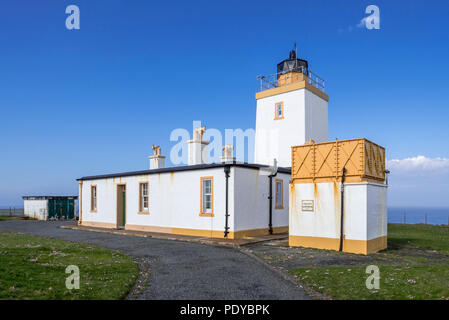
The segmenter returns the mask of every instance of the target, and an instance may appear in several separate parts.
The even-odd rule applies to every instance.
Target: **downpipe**
[[[346,170],[344,167],[342,171],[341,191],[341,211],[340,234],[340,238],[339,251],[342,251],[343,249],[344,229],[343,231],[344,221],[344,182],[345,178]]]
[[[269,175],[269,198],[268,196],[269,202],[269,226],[268,224],[269,230],[269,234],[272,235],[273,233],[272,221],[273,205],[273,177],[275,177],[277,175],[277,171],[276,173]]]
[[[229,184],[230,170],[230,166],[226,166],[224,167],[225,179],[225,225],[224,236],[226,239],[229,233],[228,219],[229,215],[228,208],[228,201],[229,195],[228,197],[229,191]]]

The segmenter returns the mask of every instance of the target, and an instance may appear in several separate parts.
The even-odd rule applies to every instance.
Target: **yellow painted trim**
[[[275,209],[284,209],[284,205],[283,207],[284,201],[283,196],[284,192],[283,185],[283,179],[275,179]],[[276,184],[277,182],[281,182],[281,206],[276,206],[277,200],[277,188]]]
[[[213,186],[214,178],[215,177],[211,176],[200,177],[200,212],[199,216],[208,217],[214,217],[214,188]],[[203,184],[203,180],[207,180],[210,179],[211,181],[211,193],[212,197],[211,202],[211,212],[203,212],[203,187],[202,189]]]
[[[259,229],[254,229],[246,230],[234,231],[233,234],[234,238],[242,238],[256,236],[268,235],[269,233],[269,229],[267,228],[263,228]],[[282,226],[284,227],[273,227],[273,233],[275,234],[284,233],[288,233],[290,227],[286,226]]]
[[[117,227],[116,224],[113,223],[101,222],[83,221],[82,224],[84,226],[88,226],[102,228],[115,228]]]
[[[337,176],[339,177],[326,177],[304,178],[293,178],[292,180],[292,184],[305,184],[316,183],[337,182],[341,182],[341,176]],[[346,176],[345,179],[345,183],[349,183],[368,182],[379,184],[385,184],[385,180],[384,179],[380,179],[372,178],[361,176]]]
[[[374,253],[387,248],[387,236],[384,236],[369,240],[361,240],[343,239],[343,251],[346,252],[360,254],[367,254]],[[298,246],[312,248],[331,250],[339,250],[340,239],[338,238],[313,237],[307,236],[299,236],[289,235],[289,246]]]
[[[183,235],[201,237],[224,238],[224,231],[218,230],[191,229],[189,228],[176,228],[152,226],[136,225],[126,224],[125,229],[130,230],[148,232],[164,233],[171,234]],[[229,231],[227,239],[238,239],[248,237],[267,235],[269,234],[269,228],[262,228],[260,229],[256,229],[236,231]],[[283,233],[288,233],[288,226],[284,226],[282,227],[274,227],[272,231],[276,234]]]
[[[282,100],[281,102],[277,102],[274,104],[275,110],[275,115],[274,120],[279,120],[284,119],[284,103]],[[277,105],[280,104],[281,104],[282,108],[282,115],[281,117],[277,117]]]
[[[126,224],[125,226],[125,230],[141,231],[146,232],[166,233],[171,234],[172,232],[172,228],[166,227],[150,226],[140,225]]]
[[[305,81],[298,81],[296,82],[262,91],[256,93],[256,100],[262,99],[268,97],[280,94],[297,90],[302,89],[306,89],[328,102],[330,97],[325,93],[319,89],[310,84]]]
[[[185,228],[173,228],[172,233],[174,234],[205,237],[220,238],[224,238],[224,231],[218,230],[189,229]],[[227,238],[230,239],[237,239],[254,236],[269,235],[269,228],[262,228],[260,229],[255,229],[236,231],[229,231]],[[273,227],[273,233],[288,233],[288,226],[283,227]]]
[[[138,214],[149,214],[149,182],[147,181],[141,181],[143,182],[139,182],[139,197],[138,201],[139,201],[138,205],[139,209]],[[148,185],[147,188],[148,196],[147,194],[148,200],[148,207],[147,209],[143,209],[142,206],[142,186],[143,184],[147,184]]]

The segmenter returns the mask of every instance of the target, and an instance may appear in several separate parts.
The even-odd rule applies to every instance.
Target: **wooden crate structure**
[[[366,181],[380,183],[384,183],[385,179],[385,148],[382,147],[366,139],[362,138],[361,139],[339,140],[322,143],[310,143],[303,145],[292,147],[292,183],[307,183],[337,181],[341,181],[343,168],[346,168],[345,178],[345,182],[361,182]]]

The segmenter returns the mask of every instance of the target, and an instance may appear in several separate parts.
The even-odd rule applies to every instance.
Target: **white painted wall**
[[[24,216],[26,216],[34,218],[40,220],[46,220],[48,216],[48,200],[24,200]]]
[[[126,183],[126,224],[167,228],[177,228],[224,231],[225,225],[225,176],[223,167],[208,169],[192,170],[116,178],[83,181],[82,196],[82,222],[116,223],[117,184]],[[259,174],[259,170],[249,168],[231,167],[229,182],[229,195],[228,210],[230,215],[228,221],[229,231],[238,231],[263,228],[268,228],[268,176]],[[213,176],[213,206],[214,217],[208,217],[200,216],[200,178],[206,176]],[[288,226],[288,192],[289,174],[278,174],[284,181],[284,209],[274,209],[274,198],[273,201],[273,227]],[[149,186],[149,214],[139,214],[139,182],[148,182]],[[97,185],[97,212],[90,212],[90,192],[92,183]],[[273,182],[273,195],[275,186]]]
[[[278,161],[279,166],[284,167],[291,167],[291,147],[297,145],[301,145],[312,139],[318,142],[328,141],[328,103],[305,88],[293,91],[279,94],[257,100],[256,126],[255,145],[255,163],[271,165],[275,157]],[[284,102],[284,119],[275,120],[275,103]]]
[[[269,176],[260,174],[259,170],[249,170],[245,168],[237,168],[235,170],[234,212],[235,218],[235,223],[234,228],[236,231],[243,230],[268,228],[269,220],[269,204],[268,200],[269,192]],[[272,222],[273,227],[283,227],[288,226],[288,193],[290,174],[279,173],[273,179],[273,199]],[[284,204],[283,209],[275,209],[275,179],[283,179],[283,202]]]
[[[224,216],[225,204],[225,175],[222,167],[211,169],[180,171],[146,175],[85,181],[83,185],[83,221],[116,223],[117,184],[126,183],[126,224],[172,228],[180,228],[224,231],[225,220]],[[200,212],[200,188],[202,176],[213,176],[214,217],[199,216]],[[139,182],[149,182],[149,214],[139,214]],[[90,212],[90,184],[96,184],[98,196],[97,212]],[[232,207],[232,197],[230,197],[229,208],[231,214],[228,225],[232,226],[233,220]],[[232,185],[232,174],[229,185]]]
[[[329,140],[328,121],[328,102],[319,97],[308,90],[305,90],[305,120],[306,118],[305,127],[306,127],[305,134],[305,141],[309,141],[312,139],[318,142],[325,142]],[[291,156],[291,150],[289,150],[290,154]]]
[[[290,235],[315,237],[336,238],[340,238],[341,202],[340,183],[331,183],[322,183],[296,184],[291,189],[290,200],[289,229]],[[357,240],[368,240],[387,235],[387,201],[386,197],[387,189],[385,185],[363,182],[365,183],[346,183],[344,195],[344,233],[346,239]],[[302,200],[314,200],[315,209],[314,212],[303,212],[301,205]]]

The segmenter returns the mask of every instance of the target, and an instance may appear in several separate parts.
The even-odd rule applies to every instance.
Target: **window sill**
[[[138,211],[137,213],[141,215],[149,215],[149,211]]]
[[[97,213],[97,210],[91,210],[88,212],[93,213]]]
[[[282,206],[275,206],[275,209],[284,209],[284,207]]]
[[[199,216],[208,217],[214,217],[214,214],[212,213],[200,213]]]
[[[274,120],[280,120],[284,119],[284,117],[280,117],[278,118],[274,118]]]

